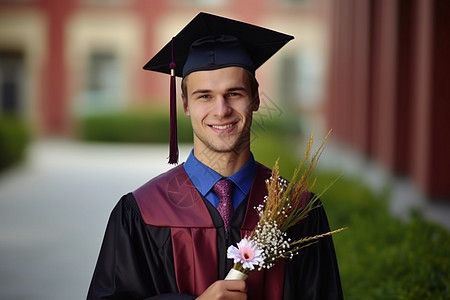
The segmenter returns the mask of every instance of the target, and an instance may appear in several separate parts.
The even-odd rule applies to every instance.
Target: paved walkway
[[[167,145],[157,146],[142,145],[132,146],[115,146],[85,144],[63,141],[50,141],[35,143],[31,148],[27,162],[23,165],[8,171],[0,176],[0,299],[7,300],[50,300],[55,299],[76,300],[85,299],[87,291],[109,214],[115,204],[123,194],[134,189],[141,184],[170,167],[166,162],[168,150]],[[180,148],[182,161],[187,157],[191,147]]]
[[[166,145],[157,146],[145,145],[126,146],[122,145],[85,144],[67,141],[46,141],[32,144],[27,162],[0,175],[0,299],[7,300],[50,300],[54,299],[77,300],[85,298],[109,214],[114,205],[123,194],[134,189],[156,175],[170,168],[166,161],[168,149]],[[422,205],[430,218],[438,219],[450,229],[450,209],[448,205],[441,207],[426,205],[414,195],[408,195],[408,188],[397,190],[402,200],[392,207],[403,213],[411,204]],[[358,174],[367,165],[355,164],[354,160],[338,159],[340,163]],[[192,147],[180,147],[180,160],[184,161]],[[327,147],[324,162],[339,155]],[[372,173],[366,175],[376,187],[378,177]]]

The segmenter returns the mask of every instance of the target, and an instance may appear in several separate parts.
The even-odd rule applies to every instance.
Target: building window
[[[281,99],[283,100],[282,106],[286,108],[286,119],[292,122],[289,128],[302,130],[307,133],[313,128],[317,128],[319,133],[323,128],[324,120],[320,110],[323,94],[323,79],[324,75],[323,70],[323,59],[320,54],[309,49],[303,49],[294,55],[288,55],[282,59],[280,74],[279,78]]]
[[[23,93],[25,84],[24,65],[24,56],[23,52],[19,51],[0,50],[0,114],[5,115],[17,115],[21,113],[24,104],[23,101]]]
[[[300,53],[298,60],[298,71],[299,77],[298,92],[300,104],[306,107],[317,107],[322,99],[322,93],[324,88],[323,84],[324,68],[324,64],[323,59],[317,51],[306,49]]]
[[[305,49],[297,54],[296,56],[287,56],[283,58],[280,78],[281,96],[287,101],[296,106],[307,107],[311,108],[317,106],[322,98],[323,84],[323,60],[321,56],[315,52]]]
[[[117,56],[114,52],[103,51],[92,51],[87,59],[87,64],[85,78],[84,90],[81,101],[81,113],[84,114],[101,113],[107,111],[115,110],[119,108],[122,102],[123,86],[121,71],[119,65],[119,60]]]
[[[101,92],[109,89],[109,82],[112,72],[116,71],[116,58],[113,53],[101,52],[92,52],[89,58],[88,75],[88,79],[87,86],[89,91],[94,92]]]
[[[291,55],[287,55],[282,58],[281,63],[281,70],[279,78],[280,95],[283,102],[282,104],[287,107],[291,106],[295,103],[298,98],[297,88],[297,83],[299,79],[297,57]]]

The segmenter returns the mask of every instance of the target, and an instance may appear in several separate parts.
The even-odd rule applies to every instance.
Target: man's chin
[[[214,147],[213,150],[218,153],[227,154],[227,153],[232,154],[239,155],[244,152],[245,149],[243,147],[239,147],[243,145],[232,145],[234,146],[226,145],[221,145]]]
[[[222,139],[216,140],[210,139],[212,140],[203,140],[203,143],[206,148],[213,152],[218,153],[224,154],[231,153],[239,155],[241,153],[246,149],[245,145],[249,145],[249,142],[245,143],[240,139],[230,139],[230,141],[229,141]]]

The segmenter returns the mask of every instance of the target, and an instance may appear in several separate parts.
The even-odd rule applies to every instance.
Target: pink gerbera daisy
[[[227,257],[234,259],[234,263],[241,263],[243,268],[246,269],[253,270],[254,266],[261,265],[264,261],[263,252],[255,246],[257,245],[252,241],[244,238],[237,244],[237,248],[234,246],[230,246],[227,251]]]

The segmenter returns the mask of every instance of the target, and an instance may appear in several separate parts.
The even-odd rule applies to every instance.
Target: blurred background
[[[306,139],[312,131],[318,142],[331,128],[333,132],[316,175],[324,181],[343,176],[323,197],[332,227],[349,226],[350,230],[339,234],[335,239],[346,299],[450,299],[450,237],[450,185],[449,172],[450,86],[447,73],[450,68],[450,0],[181,0],[158,1],[144,0],[0,0],[0,264],[0,299],[84,299],[88,287],[109,213],[120,196],[167,169],[169,76],[142,70],[143,65],[199,12],[204,11],[255,24],[290,34],[296,37],[257,71],[262,103],[254,118],[252,148],[256,158],[270,167],[280,156],[282,174],[288,178],[303,155]],[[180,160],[184,161],[190,151],[192,136],[189,121],[179,109]],[[386,277],[387,268],[392,275]]]

